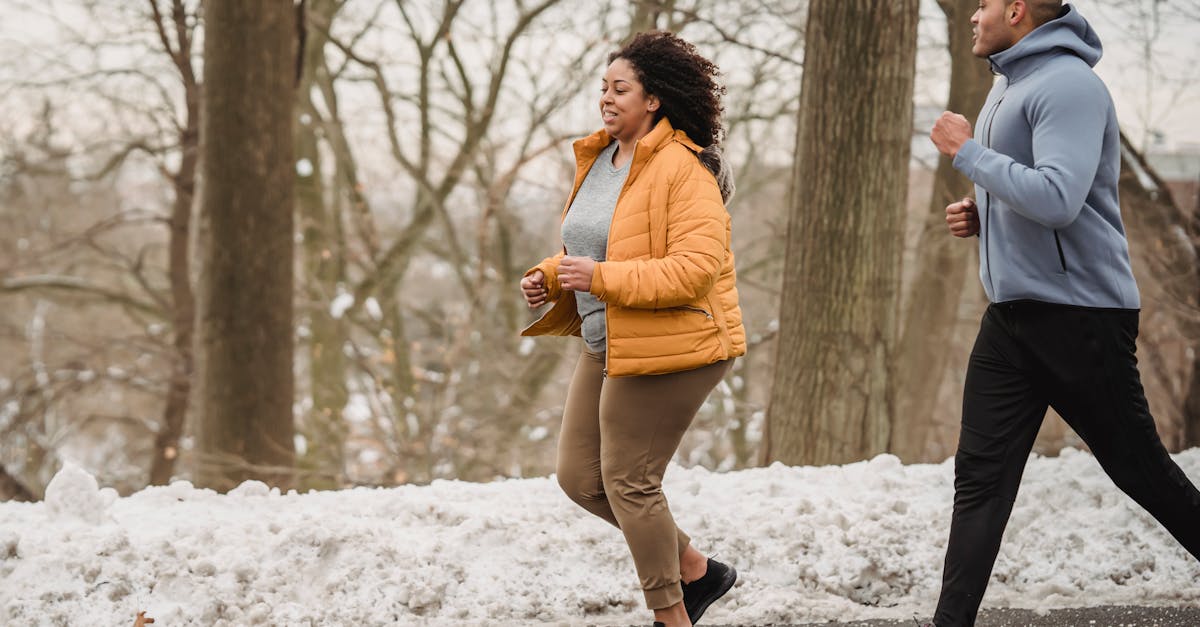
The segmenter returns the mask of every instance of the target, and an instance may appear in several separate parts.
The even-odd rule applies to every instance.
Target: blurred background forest
[[[582,342],[517,336],[532,318],[516,285],[526,268],[558,248],[558,218],[575,170],[569,142],[599,127],[596,100],[606,56],[631,34],[654,28],[675,30],[718,63],[727,87],[725,149],[734,164],[738,190],[730,205],[749,352],[711,396],[679,451],[678,463],[727,471],[777,461],[792,464],[844,463],[891,451],[907,462],[941,461],[954,453],[964,366],[984,304],[974,245],[945,234],[942,207],[971,189],[928,144],[927,129],[947,106],[973,118],[992,79],[986,63],[969,55],[972,0],[906,0],[862,12],[862,20],[911,26],[898,57],[904,146],[865,146],[829,159],[858,159],[896,194],[843,207],[873,224],[870,261],[890,273],[860,298],[878,311],[875,340],[833,334],[837,348],[802,346],[786,315],[838,315],[817,289],[790,280],[789,247],[821,252],[847,246],[835,238],[793,238],[804,218],[833,210],[804,199],[805,177],[832,176],[843,186],[870,189],[844,169],[820,169],[805,144],[803,87],[809,0],[494,0],[276,0],[292,21],[276,32],[289,56],[278,81],[237,82],[239,58],[205,58],[209,3],[196,0],[0,0],[0,282],[0,499],[37,499],[63,460],[75,461],[124,494],[178,477],[221,489],[251,476],[302,489],[546,475],[551,472],[565,386]],[[1107,45],[1098,71],[1113,91],[1126,138],[1121,194],[1144,305],[1139,350],[1143,379],[1164,440],[1172,451],[1200,444],[1200,273],[1200,69],[1200,2],[1195,0],[1081,0],[1075,3]],[[249,232],[209,214],[213,202],[251,190],[237,179],[237,159],[212,164],[200,132],[266,132],[262,119],[283,120],[291,151],[273,201],[286,211],[265,225],[287,241],[259,247],[260,256],[286,268],[278,275],[246,269],[244,282],[204,283]],[[235,333],[216,338],[204,307],[213,302],[287,313],[289,382],[258,368]],[[234,98],[260,88],[274,91],[275,117],[204,121],[208,97]],[[222,377],[277,405],[283,418],[217,408]],[[835,401],[780,374],[845,370]],[[273,452],[261,458],[217,440],[248,425],[263,431]],[[1047,420],[1036,449],[1045,455],[1081,443],[1058,420]],[[807,78],[863,86],[876,67],[840,67],[835,75]],[[846,399],[872,399],[867,410]],[[806,265],[805,276],[829,274]]]

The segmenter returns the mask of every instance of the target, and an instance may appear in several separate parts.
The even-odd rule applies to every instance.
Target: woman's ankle
[[[681,601],[667,608],[653,610],[654,614],[654,621],[663,623],[667,627],[691,627],[691,623],[684,605]]]
[[[681,582],[687,584],[699,579],[705,575],[707,570],[707,558],[689,545],[680,558],[680,566]]]

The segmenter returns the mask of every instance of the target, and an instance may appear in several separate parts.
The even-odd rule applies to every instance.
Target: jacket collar
[[[633,181],[644,166],[657,152],[674,142],[680,143],[694,153],[700,153],[702,148],[690,139],[685,132],[674,128],[665,115],[656,124],[649,133],[637,141],[626,185]],[[573,147],[577,163],[583,176],[598,156],[614,140],[606,131],[602,129],[573,143]],[[576,180],[576,189],[582,181]]]

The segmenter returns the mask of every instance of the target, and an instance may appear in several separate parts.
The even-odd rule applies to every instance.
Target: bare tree
[[[308,488],[335,488],[345,484],[344,450],[348,431],[343,413],[349,399],[347,383],[349,366],[344,347],[348,339],[348,327],[329,307],[338,294],[338,286],[347,280],[344,230],[339,213],[347,207],[347,176],[335,176],[326,184],[323,138],[333,137],[336,143],[344,140],[326,57],[329,30],[344,3],[339,0],[311,0],[305,5],[306,35],[302,73],[298,84],[294,126],[296,155],[299,168],[296,186],[297,215],[302,236],[299,316],[307,331],[302,342],[307,358],[308,392],[312,400],[297,425],[305,445],[298,461],[300,486]],[[338,143],[333,166],[334,171],[353,171],[352,166],[339,164],[339,159],[350,159]]]
[[[3,466],[0,466],[0,501],[5,501],[10,500],[27,502],[36,500],[36,497],[29,488],[24,485],[21,481],[9,474]]]
[[[939,399],[938,391],[945,380],[955,324],[975,249],[947,236],[945,222],[945,206],[973,193],[973,184],[953,167],[953,160],[943,155],[938,160],[929,208],[918,238],[913,285],[907,292],[898,344],[896,376],[896,406],[889,450],[907,461],[931,461],[935,454],[927,448],[933,428],[932,416]],[[974,56],[971,32],[967,27],[971,14],[979,7],[975,0],[939,0],[938,4],[946,18],[950,64],[949,94],[946,109],[966,115],[973,124],[992,84],[993,78],[987,62]]]
[[[1107,21],[1119,28],[1125,44],[1136,48],[1131,61],[1124,66],[1116,87],[1138,95],[1138,100],[1132,108],[1132,114],[1123,123],[1133,134],[1133,144],[1144,154],[1164,138],[1162,134],[1162,122],[1194,94],[1200,69],[1196,64],[1195,50],[1180,49],[1180,43],[1194,41],[1194,25],[1200,17],[1200,3],[1196,0],[1089,0],[1085,6],[1088,15],[1095,11],[1097,21]]]
[[[917,0],[888,3],[885,7],[859,0],[813,0],[809,6],[804,73],[784,276],[777,361],[769,412],[765,459],[792,464],[829,464],[858,460],[887,450],[892,417],[892,368],[899,289],[900,238],[908,178],[918,6]]]
[[[22,232],[29,251],[6,268],[0,291],[21,298],[70,303],[83,300],[124,316],[121,326],[105,327],[95,315],[86,320],[87,332],[104,338],[102,347],[62,342],[60,334],[50,334],[48,357],[61,362],[45,366],[62,374],[76,370],[83,384],[59,387],[51,394],[25,394],[19,385],[12,388],[15,399],[45,398],[48,402],[21,408],[22,421],[40,420],[36,411],[60,411],[89,397],[98,400],[107,386],[118,386],[161,405],[159,420],[144,418],[142,402],[129,399],[115,416],[75,421],[73,429],[111,420],[131,437],[130,457],[149,466],[149,482],[162,483],[172,477],[186,415],[191,366],[192,299],[188,265],[188,245],[197,153],[199,85],[192,69],[194,33],[198,23],[194,3],[181,0],[160,0],[141,3],[83,3],[79,7],[91,22],[86,30],[54,13],[47,16],[61,30],[59,46],[72,53],[44,57],[31,48],[26,55],[31,78],[8,86],[14,103],[43,100],[42,128],[51,135],[60,130],[89,139],[83,145],[13,150],[9,163],[27,184],[40,184],[56,159],[66,164],[59,172],[73,188],[95,188],[79,198],[92,206],[72,212],[76,227],[45,233],[45,242],[38,242],[38,227]],[[116,187],[130,171],[155,171],[166,185],[161,199],[154,197],[148,208],[95,191]],[[121,346],[129,343],[130,324],[144,348],[139,366],[120,362]],[[117,484],[138,488],[147,481],[145,467],[137,480],[125,472]],[[140,375],[125,377],[95,376],[96,372],[141,370]],[[67,110],[85,102],[92,115],[65,115]],[[153,445],[145,456],[140,441],[148,434]],[[49,10],[38,6],[16,6],[16,12]],[[38,377],[17,379],[40,388]]]
[[[379,201],[356,185],[338,186],[352,197],[344,214],[345,264],[338,289],[345,306],[336,312],[349,332],[351,391],[368,400],[375,415],[351,440],[376,447],[392,464],[381,480],[428,480],[452,469],[485,477],[508,473],[510,467],[494,463],[473,444],[493,436],[493,445],[529,432],[511,417],[525,416],[563,354],[562,347],[536,347],[528,353],[518,350],[516,332],[526,321],[508,280],[524,271],[528,229],[514,210],[513,194],[528,194],[530,166],[549,162],[551,152],[577,133],[555,129],[558,110],[578,96],[583,78],[599,57],[592,46],[580,45],[580,56],[562,58],[557,72],[547,72],[546,60],[525,42],[525,34],[565,15],[551,16],[556,0],[520,7],[514,12],[460,2],[413,4],[384,2],[356,27],[344,26],[341,35],[330,31],[329,83],[322,86],[321,119],[339,181],[357,181],[360,175],[352,142],[346,139],[349,125],[337,107],[339,91],[362,85],[373,90],[387,121],[382,133],[398,173],[391,174],[412,199],[402,206],[403,221],[380,219]],[[411,65],[372,58],[358,51],[365,32],[385,33],[410,51]],[[490,20],[489,38],[464,36],[474,20]],[[515,91],[508,85],[518,79],[527,87]],[[431,270],[448,276],[430,282]],[[499,112],[504,111],[504,125],[495,124]],[[480,414],[494,417],[480,424]]]
[[[291,482],[293,459],[293,251],[294,165],[292,127],[297,49],[296,13],[291,3],[247,3],[236,0],[210,0],[205,5],[203,129],[203,179],[202,210],[211,228],[205,243],[199,306],[201,386],[196,484],[225,490],[250,477],[286,488]]]
[[[1195,214],[1186,211],[1177,205],[1169,188],[1131,141],[1122,133],[1122,168],[1119,182],[1123,216],[1127,223],[1131,251],[1143,301],[1139,346],[1143,353],[1143,377],[1148,396],[1169,399],[1167,406],[1154,407],[1160,428],[1168,427],[1163,439],[1169,448],[1179,450],[1200,444],[1200,384],[1197,354],[1200,350],[1200,266]]]
[[[174,358],[168,383],[162,420],[155,438],[155,452],[149,475],[149,484],[166,484],[173,474],[188,410],[192,383],[195,304],[191,283],[191,220],[199,155],[199,137],[200,87],[193,63],[193,50],[197,20],[196,7],[187,5],[181,0],[171,0],[169,22],[159,7],[159,0],[149,0],[150,9],[163,51],[171,57],[183,90],[183,121],[177,128],[179,167],[162,173],[171,181],[174,194],[169,221],[168,254],[168,273],[170,284],[170,317]]]

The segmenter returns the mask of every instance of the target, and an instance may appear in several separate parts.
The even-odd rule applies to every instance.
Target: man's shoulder
[[[1048,103],[1056,103],[1069,106],[1082,105],[1088,102],[1104,106],[1111,106],[1111,95],[1106,85],[1087,62],[1074,55],[1061,55],[1048,61],[1036,72],[1029,77],[1027,88],[1027,99],[1031,104]]]
[[[1091,66],[1084,59],[1072,54],[1060,54],[1049,59],[1031,78],[1042,83],[1062,84],[1067,87],[1083,87],[1107,89],[1103,82]]]

